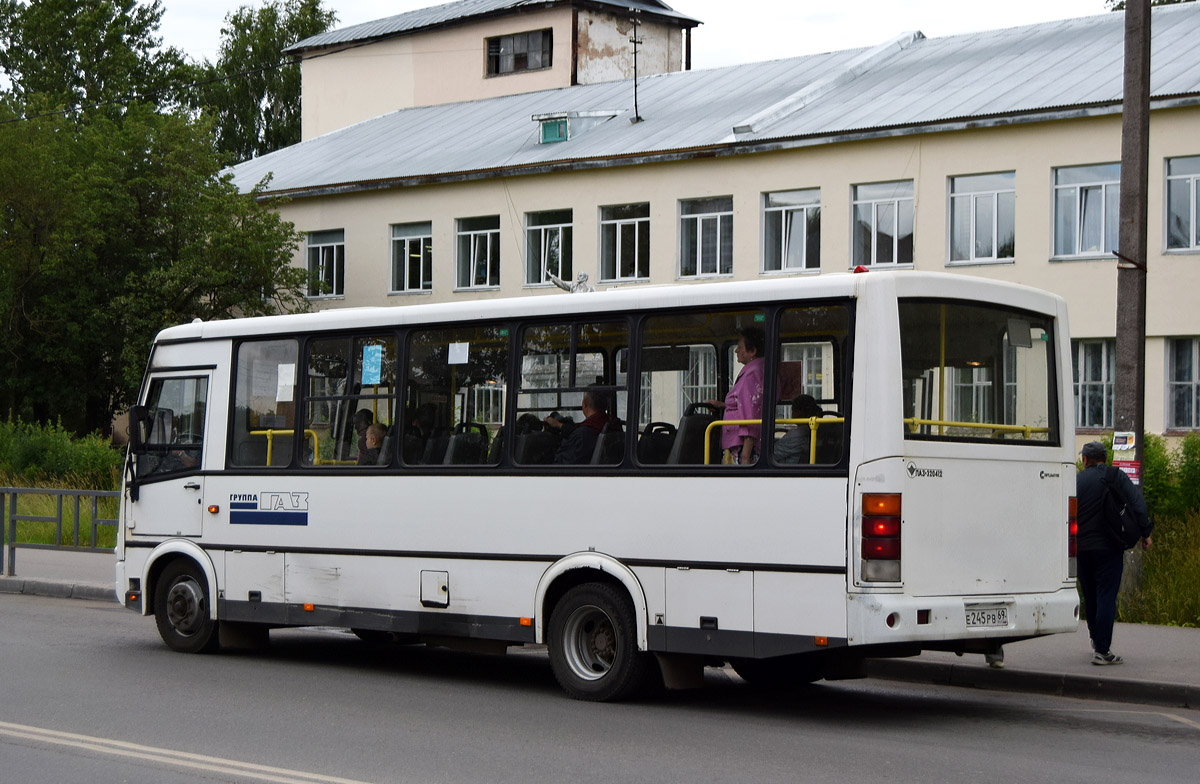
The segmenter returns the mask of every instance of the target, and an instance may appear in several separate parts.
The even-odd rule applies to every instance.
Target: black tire
[[[824,677],[825,667],[824,658],[818,654],[803,654],[763,659],[739,658],[732,659],[730,663],[737,674],[751,685],[762,688],[794,688],[812,683]]]
[[[217,623],[210,616],[210,591],[202,570],[192,560],[180,559],[168,565],[158,580],[154,600],[154,611],[158,630],[164,642],[174,650],[187,653],[201,653],[215,651],[219,646]]]
[[[588,583],[571,588],[555,606],[550,617],[548,644],[551,665],[557,681],[567,694],[576,699],[591,701],[614,701],[626,698],[645,686],[654,669],[649,654],[638,651],[636,639],[637,626],[632,607],[624,592],[604,583]]]

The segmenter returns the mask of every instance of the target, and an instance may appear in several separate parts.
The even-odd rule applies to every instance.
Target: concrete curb
[[[112,585],[92,583],[73,583],[43,579],[0,576],[0,593],[32,595],[62,598],[117,602],[115,589]]]
[[[1104,677],[1093,677],[1047,672],[1009,669],[998,670],[975,665],[899,660],[872,660],[868,662],[868,675],[875,678],[983,689],[1035,693],[1082,699],[1102,700],[1177,708],[1200,709],[1200,690],[1186,684],[1175,684]]]

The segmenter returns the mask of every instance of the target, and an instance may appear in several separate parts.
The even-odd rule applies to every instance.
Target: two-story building
[[[280,212],[308,236],[295,261],[311,271],[310,295],[318,308],[558,294],[547,273],[569,280],[584,272],[601,292],[615,287],[843,273],[862,265],[873,270],[940,270],[1034,285],[1067,297],[1075,342],[1076,424],[1085,438],[1113,427],[1117,215],[1120,173],[1123,19],[1113,14],[934,39],[910,32],[874,47],[697,71],[688,70],[690,19],[658,2],[465,0],[303,40],[290,50],[304,60],[304,142],[234,167],[235,182],[246,190],[271,174],[265,193],[289,197]],[[1200,428],[1200,314],[1191,301],[1200,279],[1200,3],[1153,10],[1146,396],[1146,429],[1174,435]],[[631,37],[640,41],[635,80]],[[628,8],[639,9],[636,31]]]

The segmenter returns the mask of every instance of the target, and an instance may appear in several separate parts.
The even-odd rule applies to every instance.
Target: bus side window
[[[500,461],[498,451],[491,448],[495,440],[503,438],[509,350],[508,328],[500,325],[477,326],[419,330],[410,333],[401,456],[406,465],[488,465]]]
[[[228,464],[233,466],[260,467],[285,467],[291,464],[296,420],[296,386],[298,347],[295,339],[242,342],[237,349],[234,402],[232,410],[232,437]]]
[[[522,331],[520,392],[517,401],[517,427],[514,436],[513,459],[519,465],[559,464],[596,465],[616,465],[622,462],[625,447],[628,394],[626,378],[620,367],[629,344],[628,322],[620,321],[562,323],[527,327]]]
[[[727,394],[742,368],[735,360],[736,348],[743,329],[763,329],[766,315],[759,308],[733,311],[712,311],[669,313],[648,317],[645,322],[640,353],[640,399],[637,417],[639,436],[638,462],[644,464],[689,465],[723,465],[722,441],[724,426],[710,427],[713,422],[724,418]],[[761,419],[756,416],[753,424],[730,426],[758,440],[756,451],[761,451]]]
[[[844,360],[840,353],[848,335],[849,313],[844,305],[789,308],[780,315],[778,358],[775,395],[775,427],[772,436],[772,458],[776,465],[791,467],[839,463],[842,455],[845,427],[843,405],[844,394],[841,374],[845,372]]]
[[[328,467],[377,466],[390,464],[395,438],[394,420],[397,341],[393,336],[347,336],[309,341],[305,354],[305,397],[302,456],[305,465]]]

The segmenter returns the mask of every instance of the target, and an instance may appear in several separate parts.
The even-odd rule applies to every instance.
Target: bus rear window
[[[1057,382],[1053,348],[1053,319],[1048,316],[1011,309],[953,301],[903,300],[898,304],[904,391],[904,425],[907,439],[1029,443],[1053,445],[1059,444],[1059,427],[1055,413]]]

